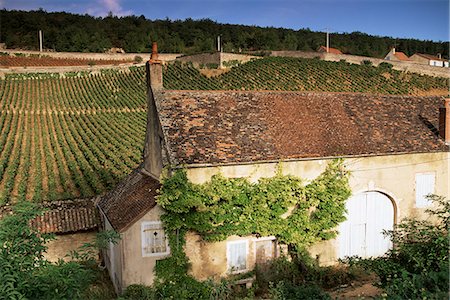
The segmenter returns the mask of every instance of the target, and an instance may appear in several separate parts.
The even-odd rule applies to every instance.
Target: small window
[[[248,244],[248,240],[242,240],[240,241],[232,241],[227,243],[227,261],[228,269],[229,273],[239,273],[247,270],[247,262]]]
[[[416,207],[421,208],[426,207],[431,205],[432,203],[426,196],[434,193],[435,185],[435,173],[417,173],[415,179],[416,204]]]
[[[163,227],[161,222],[156,221],[154,222],[142,222],[141,226],[142,246],[142,257],[166,255],[170,253],[170,251],[167,238],[166,238]]]

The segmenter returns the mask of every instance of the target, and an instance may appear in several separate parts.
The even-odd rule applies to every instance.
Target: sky
[[[183,20],[187,18],[197,19],[208,18],[221,23],[279,27],[295,29],[309,28],[314,31],[326,31],[342,33],[358,31],[372,35],[387,36],[397,38],[413,38],[422,40],[449,41],[449,12],[449,0],[145,0],[35,0],[0,0],[0,7],[8,9],[35,10],[42,8],[47,11],[63,11],[81,14],[89,14],[95,16],[105,16],[111,11],[114,15],[123,16],[134,14],[138,16],[143,15],[149,19],[160,19]]]

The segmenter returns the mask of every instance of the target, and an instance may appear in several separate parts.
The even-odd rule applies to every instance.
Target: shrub
[[[368,60],[363,60],[361,63],[361,65],[368,66],[372,66],[373,65],[372,61]]]
[[[392,70],[393,66],[392,64],[385,62],[383,62],[379,64],[378,67],[379,68],[383,70],[390,70],[388,71]]]
[[[279,300],[297,299],[299,300],[303,299],[308,300],[314,299],[315,300],[327,300],[332,298],[319,287],[316,285],[294,285],[290,283],[286,283],[285,281],[279,281],[276,285],[272,285],[270,289],[270,295],[272,299]]]
[[[216,69],[220,66],[216,63],[207,63],[206,66],[207,69]]]
[[[137,63],[141,63],[143,60],[144,59],[140,56],[135,56],[134,58],[134,62]]]

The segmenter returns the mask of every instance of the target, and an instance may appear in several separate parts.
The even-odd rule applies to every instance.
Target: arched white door
[[[339,247],[339,258],[343,258],[347,256],[359,256],[364,258],[384,255],[392,246],[391,240],[383,235],[383,230],[392,230],[394,222],[394,208],[390,199],[384,194],[377,192],[365,192],[352,197],[346,202],[347,216],[347,220],[340,224],[338,237]]]

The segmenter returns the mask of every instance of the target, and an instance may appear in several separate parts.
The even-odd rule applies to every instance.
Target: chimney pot
[[[439,109],[439,133],[440,137],[444,140],[447,145],[450,145],[450,98],[446,98],[448,99],[445,99],[444,106]]]
[[[150,59],[152,61],[157,61],[158,59],[158,51],[157,42],[153,42],[152,45],[152,51]]]
[[[152,51],[150,59],[147,65],[147,81],[151,88],[154,89],[162,89],[163,87],[163,78],[162,65],[162,61],[158,59],[157,43],[153,41],[152,47]]]

